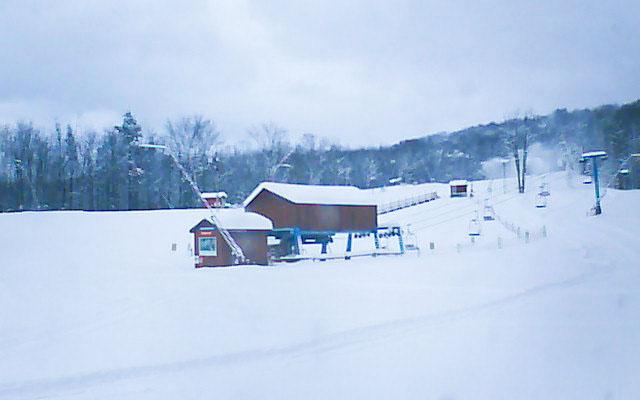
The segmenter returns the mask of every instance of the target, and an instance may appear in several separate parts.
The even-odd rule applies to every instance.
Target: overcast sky
[[[165,119],[198,113],[216,121],[228,143],[244,137],[248,127],[273,121],[295,135],[308,132],[333,138],[346,145],[376,145],[501,119],[519,109],[545,114],[559,107],[580,108],[607,103],[621,103],[640,98],[640,1],[437,1],[228,1],[0,0],[0,123],[12,123],[19,119],[33,120],[37,125],[49,127],[56,121],[75,124],[84,129],[111,126],[118,122],[122,113],[131,109],[145,127],[161,131]]]

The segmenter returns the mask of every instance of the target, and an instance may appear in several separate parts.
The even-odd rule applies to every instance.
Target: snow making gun
[[[168,154],[174,163],[179,169],[183,177],[190,185],[194,192],[209,211],[210,213],[211,221],[218,230],[225,241],[230,248],[236,264],[240,264],[246,262],[246,258],[241,248],[233,238],[229,232],[229,231],[224,228],[217,217],[214,210],[206,199],[203,198],[202,193],[193,179],[189,175],[186,170],[172,152],[165,145],[149,144],[139,144],[138,147],[152,149],[156,149],[164,151]]]

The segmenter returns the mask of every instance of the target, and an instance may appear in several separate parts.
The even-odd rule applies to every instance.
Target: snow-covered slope
[[[523,195],[495,180],[490,201],[502,221],[481,222],[481,234],[472,244],[468,233],[470,220],[483,205],[489,182],[474,182],[474,199],[449,199],[446,185],[431,184],[388,188],[376,198],[410,195],[432,189],[440,191],[441,199],[382,216],[381,221],[410,225],[422,252],[396,256],[354,258],[348,261],[306,262],[268,267],[241,267],[193,270],[188,229],[208,214],[203,210],[103,213],[53,212],[0,215],[0,399],[66,398],[70,399],[335,398],[494,399],[625,399],[638,397],[640,386],[635,370],[640,363],[640,191],[608,191],[603,201],[604,215],[586,216],[592,204],[593,188],[559,173],[547,176],[551,192],[548,209],[536,209],[535,180],[529,183],[533,190]],[[509,227],[521,227],[521,239]],[[530,242],[524,241],[524,232],[530,232]]]

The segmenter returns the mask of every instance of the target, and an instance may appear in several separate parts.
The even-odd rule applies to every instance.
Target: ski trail
[[[145,315],[149,307],[156,307],[168,303],[179,298],[180,293],[174,293],[151,302],[139,304],[126,304],[124,308],[118,310],[114,313],[103,311],[101,313],[94,315],[92,321],[87,323],[78,323],[77,325],[60,327],[37,333],[25,338],[10,338],[0,341],[0,356],[7,356],[13,354],[26,348],[36,348],[43,345],[45,341],[57,340],[65,336],[87,334],[126,320],[133,317]]]
[[[85,374],[57,378],[10,383],[0,386],[0,399],[22,399],[52,397],[61,392],[76,391],[84,387],[112,383],[118,381],[162,374],[169,374],[200,369],[234,365],[278,358],[295,358],[310,354],[318,354],[356,346],[370,346],[410,332],[420,331],[428,327],[448,323],[489,312],[511,305],[520,301],[552,291],[577,286],[614,271],[613,266],[577,275],[571,278],[540,285],[478,305],[437,313],[402,319],[361,327],[326,335],[310,340],[289,345],[260,349],[255,349],[163,364],[141,366],[93,372]]]

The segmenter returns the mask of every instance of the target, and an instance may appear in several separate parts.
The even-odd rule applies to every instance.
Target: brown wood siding
[[[254,212],[269,218],[273,223],[273,228],[290,228],[297,227],[303,230],[322,231],[359,231],[372,230],[377,227],[377,207],[373,205],[369,206],[353,205],[330,205],[308,204],[296,204],[267,190],[263,190],[246,206],[246,211]]]
[[[231,230],[230,233],[233,238],[241,248],[246,258],[248,259],[247,263],[262,265],[268,265],[267,231],[256,230],[240,231]],[[194,237],[195,255],[199,257],[198,237],[213,237],[217,238],[217,256],[202,256],[203,262],[196,265],[196,267],[203,267],[226,266],[234,265],[231,250],[220,234],[217,230],[207,230],[206,232],[212,232],[212,235],[203,236],[201,231],[196,231]]]

